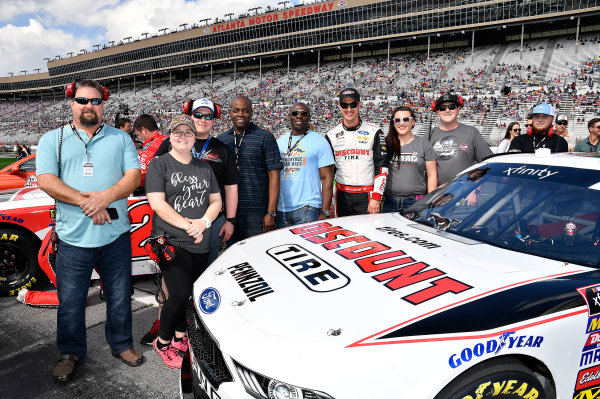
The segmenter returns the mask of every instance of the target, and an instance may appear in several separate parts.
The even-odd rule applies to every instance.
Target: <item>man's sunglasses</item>
[[[194,113],[193,112],[193,117],[197,119],[201,119],[204,118],[209,121],[214,119],[214,115],[212,114]]]
[[[457,106],[454,104],[449,104],[447,105],[439,105],[441,106],[437,107],[437,110],[442,111],[442,112],[448,110],[446,109],[453,110],[457,109]]]
[[[342,109],[347,109],[348,107],[353,108],[357,108],[358,106],[358,102],[354,101],[355,102],[347,103],[342,102],[341,101],[340,106]]]
[[[299,114],[300,115],[303,117],[307,117],[309,114],[309,112],[305,111],[293,111],[289,113],[296,118]]]
[[[396,124],[398,124],[402,122],[407,123],[414,119],[411,117],[404,117],[402,118],[394,118],[393,121]]]
[[[74,98],[74,101],[81,105],[86,105],[90,102],[94,105],[98,105],[102,104],[103,100],[100,98],[93,98],[89,99],[85,97],[78,97]]]
[[[556,123],[559,125],[567,126],[568,124],[568,122],[566,121],[560,121]]]
[[[195,136],[195,133],[191,130],[182,131],[180,130],[174,130],[170,133],[175,137],[191,137]]]

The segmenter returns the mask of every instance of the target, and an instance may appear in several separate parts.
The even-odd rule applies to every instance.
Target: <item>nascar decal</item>
[[[522,335],[517,335],[514,331],[502,333],[497,339],[488,340],[484,343],[478,343],[472,347],[466,347],[461,351],[450,356],[449,361],[450,368],[456,368],[471,361],[474,357],[480,357],[486,354],[492,354],[496,355],[505,348],[509,349],[525,347],[535,347],[539,348],[542,343],[544,338],[542,336]]]
[[[246,262],[229,267],[228,270],[250,301],[253,302],[260,297],[274,292],[267,282],[262,278],[248,262]]]
[[[318,257],[302,247],[294,244],[286,244],[267,250],[267,254],[271,256],[282,265],[303,284],[311,291],[320,292],[331,292],[342,288],[350,283],[350,279],[344,274],[336,268],[324,260]]]
[[[389,289],[393,291],[424,281],[429,280],[431,285],[424,289],[406,295],[401,298],[415,306],[448,293],[458,294],[473,287],[452,278],[444,276],[446,273],[423,262],[418,261],[401,250],[387,251],[392,248],[380,242],[373,241],[364,236],[338,226],[334,226],[326,222],[321,222],[289,230],[293,234],[299,235],[311,243],[320,244],[327,250],[334,250],[339,255],[348,260],[354,260],[355,264],[365,273],[372,273],[372,278],[382,283]],[[342,248],[342,244],[353,243],[353,245]],[[380,273],[384,268],[386,272]]]

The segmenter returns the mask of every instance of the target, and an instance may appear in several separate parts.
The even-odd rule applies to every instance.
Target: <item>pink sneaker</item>
[[[171,346],[180,352],[180,356],[183,356],[188,349],[188,341],[187,336],[184,336],[182,341],[177,342],[174,338],[171,343]]]
[[[153,347],[155,351],[159,354],[163,361],[165,366],[172,369],[180,369],[182,365],[183,358],[178,355],[178,350],[174,348],[170,345],[162,349],[162,350],[158,348],[157,344],[158,338],[153,341]]]

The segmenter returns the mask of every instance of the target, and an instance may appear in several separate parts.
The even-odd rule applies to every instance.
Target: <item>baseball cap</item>
[[[215,113],[215,106],[213,102],[205,98],[201,98],[194,101],[191,108],[192,112],[201,107],[205,107],[211,109],[212,112]]]
[[[453,94],[447,93],[445,93],[436,100],[436,108],[440,106],[442,104],[446,102],[450,102],[455,104],[460,107],[461,105],[458,96]]]
[[[566,115],[558,115],[557,119],[555,120],[558,121],[568,121],[568,119]]]
[[[340,92],[339,98],[339,102],[341,103],[343,99],[349,97],[353,99],[358,102],[360,102],[360,95],[356,89],[352,88],[347,88]]]
[[[189,116],[185,115],[176,115],[171,121],[168,126],[169,132],[175,130],[178,126],[183,124],[186,125],[191,128],[192,131],[196,132],[196,129],[194,123]]]
[[[553,117],[557,116],[556,115],[554,108],[549,104],[545,103],[541,103],[541,104],[536,105],[533,109],[531,114],[533,115],[540,114],[549,115]]]

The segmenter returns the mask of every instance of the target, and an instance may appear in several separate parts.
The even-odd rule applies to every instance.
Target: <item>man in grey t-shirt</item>
[[[459,172],[492,154],[492,152],[478,130],[474,127],[462,124],[456,120],[463,103],[462,97],[447,93],[438,98],[433,107],[441,122],[440,126],[433,129],[428,136],[437,157],[438,184],[443,184],[453,179]]]

